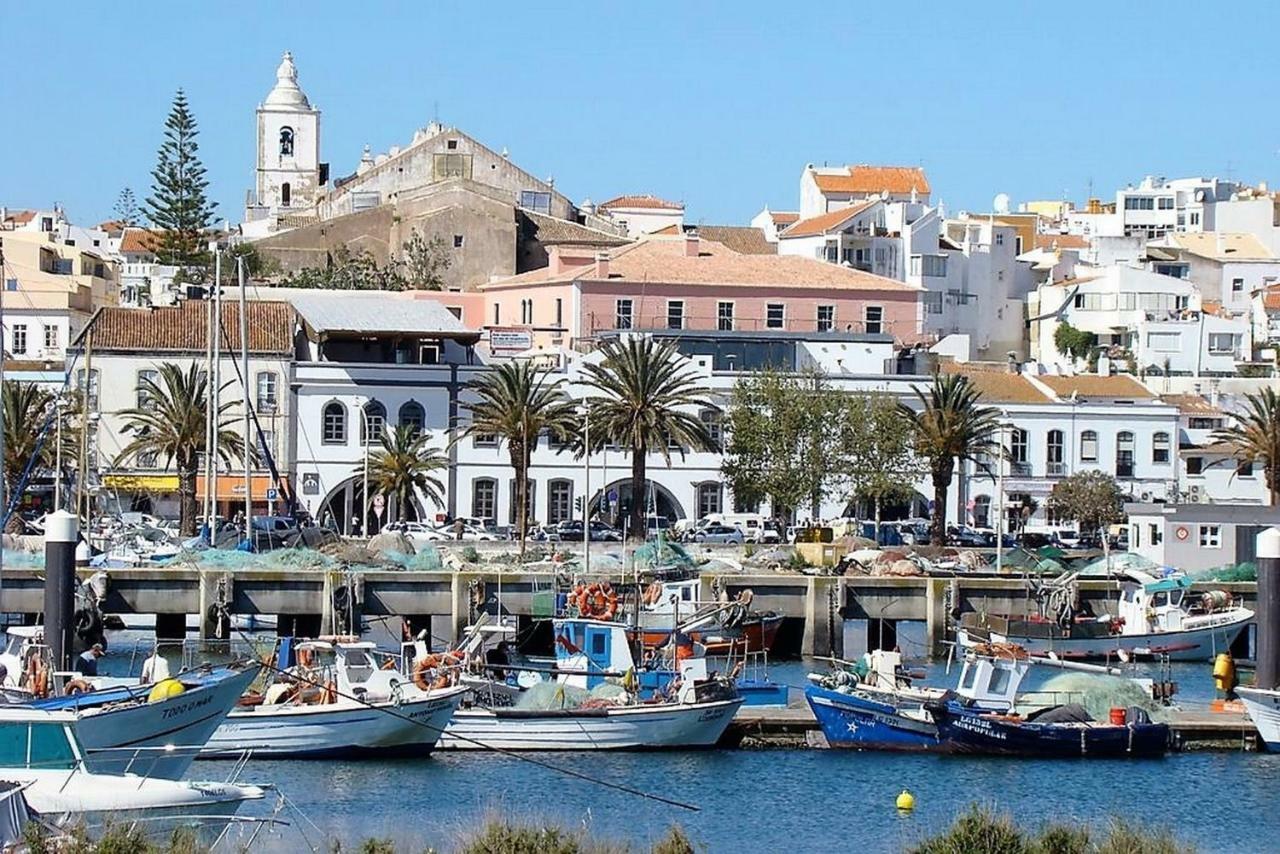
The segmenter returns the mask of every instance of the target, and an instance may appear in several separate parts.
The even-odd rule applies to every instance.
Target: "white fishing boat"
[[[85,769],[85,753],[76,736],[77,717],[71,712],[46,711],[20,707],[4,707],[0,709],[0,780],[22,787],[25,801],[47,821],[63,826],[146,819],[149,828],[162,833],[164,818],[222,820],[223,825],[245,802],[265,797],[263,787],[215,782],[183,782],[139,776],[98,774]]]
[[[1041,589],[1036,613],[1024,616],[967,613],[957,631],[957,640],[964,649],[985,643],[1012,643],[1024,648],[1033,655],[1054,655],[1067,659],[1150,658],[1167,656],[1170,660],[1205,661],[1228,649],[1253,617],[1253,611],[1236,604],[1229,593],[1214,590],[1198,595],[1191,593],[1192,579],[1172,569],[1159,576],[1130,566],[1115,573],[1120,592],[1114,613],[1091,615],[1078,613],[1074,588],[1075,574],[1057,580]]]
[[[624,624],[584,619],[554,620],[557,651],[555,666],[547,676],[499,669],[495,677],[503,690],[490,695],[481,682],[470,682],[473,692],[468,704],[456,712],[439,743],[442,749],[571,750],[644,749],[713,747],[719,742],[743,701],[730,680],[709,675],[705,658],[683,658],[679,663],[679,679],[665,685],[636,669]],[[491,695],[511,705],[483,705]]]
[[[1240,687],[1236,690],[1250,718],[1258,730],[1259,735],[1269,752],[1280,752],[1280,689],[1266,689],[1251,687]]]
[[[200,752],[201,758],[236,758],[248,753],[260,757],[289,757],[310,758],[383,754],[398,756],[426,754],[433,749],[467,689],[432,674],[430,683],[417,674],[416,680],[397,669],[381,667],[379,659],[388,660],[372,643],[336,640],[303,642],[297,646],[297,664],[289,668],[260,696],[233,709]]]

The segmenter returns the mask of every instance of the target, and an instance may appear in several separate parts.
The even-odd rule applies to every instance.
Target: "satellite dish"
[[[998,193],[994,198],[992,204],[993,211],[998,214],[1008,214],[1010,211],[1010,206],[1011,200],[1009,195],[1005,193]]]

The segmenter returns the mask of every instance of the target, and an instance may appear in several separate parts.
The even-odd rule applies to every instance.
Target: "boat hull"
[[[704,646],[707,655],[741,654],[747,652],[772,652],[783,618],[778,615],[765,615],[751,618],[733,629],[728,629],[715,625],[690,630],[685,633],[693,642]],[[642,625],[638,630],[642,644],[648,648],[667,644],[673,629],[668,625]],[[633,636],[637,630],[629,630]]]
[[[953,753],[1052,758],[1159,757],[1167,752],[1170,741],[1170,730],[1167,724],[1155,723],[1117,725],[1103,724],[1053,724],[1017,721],[948,704],[930,704],[929,709],[936,723],[943,750]]]
[[[853,694],[833,691],[814,685],[805,687],[805,696],[829,746],[836,748],[897,751],[924,751],[938,749],[938,729],[932,722],[908,717],[892,704],[879,702]]]
[[[459,709],[439,742],[440,749],[484,749],[564,751],[597,750],[628,750],[714,747],[719,741],[742,703],[741,697],[693,704],[640,705],[597,710],[531,711],[511,709]]]
[[[1268,752],[1280,752],[1280,690],[1240,687],[1237,692],[1249,716],[1255,725]]]
[[[1055,655],[1061,658],[1080,660],[1115,658],[1121,654],[1138,659],[1168,656],[1171,661],[1208,661],[1218,653],[1228,650],[1252,617],[1221,624],[1188,630],[1155,634],[1110,635],[1099,637],[1033,637],[993,631],[988,634],[991,641],[1016,644],[1035,656]],[[957,633],[958,643],[966,649],[987,641],[986,637],[962,627]]]
[[[391,702],[361,704],[344,702],[336,705],[259,707],[235,709],[218,728],[200,754],[200,758],[237,758],[248,752],[259,758],[306,758],[425,755],[435,748],[466,690],[461,686],[407,699],[398,704]]]
[[[206,676],[198,686],[166,700],[85,709],[79,713],[75,731],[85,751],[85,765],[90,772],[105,774],[133,773],[142,776],[168,780],[180,779],[258,673],[258,667],[253,664],[221,678],[210,679]],[[78,702],[93,703],[94,693],[62,699],[53,705],[36,703],[37,707],[79,710]]]

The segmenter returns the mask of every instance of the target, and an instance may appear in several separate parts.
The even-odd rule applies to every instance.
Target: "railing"
[[[753,317],[735,317],[730,322],[732,331],[747,332],[832,332],[912,335],[916,332],[914,319],[897,323],[889,319],[868,324],[864,319],[846,320],[837,315],[830,323],[813,318],[800,319],[787,317],[776,319]],[[722,318],[718,315],[683,315],[680,327],[669,326],[665,312],[638,314],[621,318],[612,313],[600,314],[590,312],[587,316],[588,335],[609,331],[660,331],[664,330],[689,332],[722,331]],[[900,326],[900,333],[894,331]],[[619,321],[628,321],[625,325]]]

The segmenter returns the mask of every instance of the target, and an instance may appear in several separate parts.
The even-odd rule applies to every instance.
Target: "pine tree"
[[[130,187],[125,187],[120,192],[113,209],[117,221],[124,227],[130,227],[137,226],[141,219],[142,215],[137,203],[135,195]]]
[[[171,111],[165,123],[165,140],[159,148],[156,166],[152,173],[153,179],[152,196],[146,200],[146,212],[158,236],[157,257],[163,263],[194,267],[204,261],[204,233],[211,223],[215,206],[206,199],[206,170],[198,157],[197,126],[183,91],[179,89],[173,101]]]

